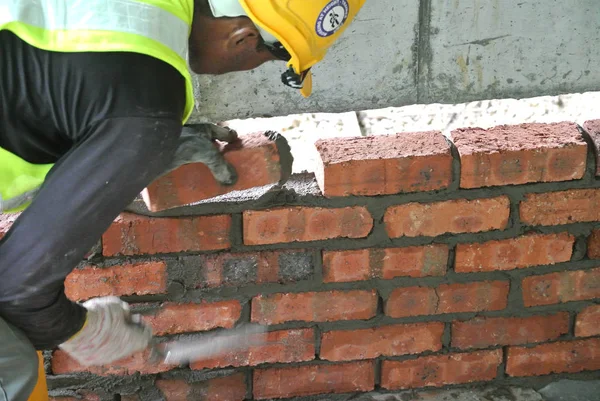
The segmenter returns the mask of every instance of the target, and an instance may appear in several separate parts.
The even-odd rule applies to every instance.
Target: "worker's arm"
[[[33,202],[16,221],[1,243],[0,252],[0,293],[5,301],[0,303],[0,315],[23,330],[37,348],[52,348],[68,339],[81,328],[85,318],[85,309],[66,298],[63,287],[64,279],[98,240],[114,219],[140,192],[171,163],[181,131],[181,123],[175,118],[118,117],[99,120],[90,127],[87,135],[58,161]]]
[[[68,300],[63,289],[64,279],[77,265],[118,215],[152,180],[170,168],[177,159],[190,162],[186,155],[201,156],[203,151],[175,152],[180,141],[197,145],[198,139],[183,141],[181,120],[185,106],[185,81],[179,72],[160,60],[134,53],[78,53],[66,54],[47,52],[32,47],[12,35],[2,42],[3,61],[11,67],[3,70],[5,83],[0,94],[2,103],[0,141],[3,147],[33,163],[56,163],[44,184],[29,207],[23,212],[0,242],[0,317],[21,328],[38,348],[52,348],[72,338],[93,343],[90,339],[105,331],[101,324],[88,324],[80,331],[87,315],[99,322],[106,322],[111,315],[121,328],[127,313],[116,303],[98,303],[86,304],[97,312],[88,314],[86,307]],[[71,341],[69,350],[78,347]]]

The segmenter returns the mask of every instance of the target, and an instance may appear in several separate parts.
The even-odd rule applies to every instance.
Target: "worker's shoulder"
[[[180,117],[186,105],[186,82],[182,74],[169,64],[161,60],[142,54],[130,52],[108,52],[88,54],[89,58],[73,55],[80,60],[72,61],[72,67],[77,70],[73,74],[80,83],[77,87],[71,88],[75,91],[84,90],[86,99],[94,104],[108,116],[154,117],[158,115],[166,116],[171,115]]]

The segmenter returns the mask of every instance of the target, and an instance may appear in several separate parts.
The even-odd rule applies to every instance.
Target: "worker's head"
[[[301,90],[306,97],[310,94],[312,87],[310,68],[323,59],[327,51],[345,30],[354,18],[366,0],[195,0],[195,11],[190,43],[190,67],[197,74],[220,74],[253,69],[268,61],[279,60],[287,63],[282,79],[285,84]]]

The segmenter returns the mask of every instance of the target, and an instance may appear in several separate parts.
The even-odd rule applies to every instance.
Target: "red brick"
[[[404,287],[395,289],[390,295],[385,305],[385,314],[394,318],[413,316],[468,312],[475,312],[501,310],[506,308],[508,300],[509,283],[502,281],[485,281],[468,283],[444,284],[437,287]]]
[[[587,257],[594,259],[600,259],[600,230],[593,230],[588,239],[587,250]]]
[[[201,256],[198,268],[198,281],[194,283],[197,288],[213,288],[223,286],[238,286],[251,284],[282,283],[295,282],[311,278],[314,272],[314,262],[312,253],[305,250],[290,250],[286,251],[270,251],[239,253],[223,253]]]
[[[327,208],[290,207],[261,211],[244,211],[243,220],[244,244],[249,245],[257,245],[296,242],[324,240],[338,238],[363,238],[368,236],[373,226],[373,220],[371,215],[365,207],[350,207],[333,209]]]
[[[574,180],[582,178],[586,167],[587,145],[576,124],[567,122],[549,124],[533,123],[514,125],[503,125],[489,129],[473,128],[465,128],[452,131],[451,135],[459,153],[461,165],[461,188],[472,188],[507,185],[514,185],[535,182],[548,182]]]
[[[516,345],[543,342],[556,339],[569,332],[569,315],[566,311],[552,315],[521,318],[489,318],[479,317],[463,322],[457,321],[452,324],[452,346],[463,349],[474,348],[485,348],[498,345]]]
[[[600,370],[600,338],[592,338],[592,339],[558,342],[539,345],[531,348],[523,347],[509,347],[507,355],[507,362],[506,371],[509,376],[537,376],[555,373],[572,373],[589,370]]]
[[[345,361],[365,359],[374,359],[380,356],[398,356],[408,354],[416,354],[428,351],[439,351],[442,347],[442,337],[444,330],[444,323],[437,322],[422,323],[386,326],[359,330],[342,330],[323,333],[320,352],[321,359],[333,361]]]
[[[591,305],[580,312],[577,316],[575,326],[575,335],[578,337],[582,337],[595,336],[600,335],[600,305]]]
[[[282,178],[280,160],[276,144],[262,133],[257,133],[240,136],[240,140],[230,144],[215,145],[222,151],[225,158],[235,169],[238,174],[238,180],[234,185],[224,186],[218,183],[205,163],[194,163],[185,165],[159,178],[153,182],[142,192],[142,196],[149,210],[154,212],[185,205],[211,198],[227,193],[276,183]]]
[[[152,327],[154,335],[161,335],[203,331],[219,328],[232,328],[239,319],[241,314],[241,304],[237,301],[232,300],[212,303],[184,304],[166,304],[152,315],[146,315],[142,318]]]
[[[323,273],[325,282],[348,282],[375,279],[391,279],[397,277],[413,277],[442,276],[446,273],[449,249],[447,245],[437,244],[433,245],[399,248],[351,250],[347,251],[323,251]]]
[[[187,401],[191,400],[198,401],[242,401],[246,399],[246,377],[244,373],[239,373],[228,376],[211,379],[201,382],[189,384],[184,380],[174,380],[158,379],[155,384],[167,401]]]
[[[600,268],[590,269],[592,270],[569,271],[559,272],[543,275],[527,277],[523,279],[522,287],[524,304],[528,307],[532,306],[554,304],[566,302],[600,298]]]
[[[320,394],[362,392],[366,392],[374,389],[374,363],[369,361],[348,363],[333,365],[319,365],[296,367],[268,369],[259,369],[254,372],[254,395],[255,399],[285,398],[299,396],[306,396]]]
[[[539,265],[550,265],[567,261],[571,259],[575,236],[566,233],[558,234],[531,234],[507,240],[491,241],[480,244],[458,244],[456,250],[455,271],[460,273],[475,272],[484,272],[500,270],[512,270],[518,268],[524,268]]]
[[[127,255],[154,254],[188,251],[202,251],[226,249],[230,247],[229,239],[231,223],[231,216],[226,215],[193,217],[169,218],[155,218],[127,213],[123,213],[118,217],[104,234],[102,238],[103,242],[103,252],[104,256]]]
[[[376,290],[367,291],[353,290],[347,291],[311,292],[299,293],[283,293],[268,295],[258,295],[252,299],[251,317],[253,322],[272,325],[292,321],[320,322],[342,320],[366,320],[376,316],[378,297]]]
[[[318,184],[326,197],[358,195],[382,195],[406,192],[431,191],[448,187],[452,179],[452,158],[448,142],[440,131],[422,132],[352,138],[319,139],[315,144],[320,156],[315,173]]]
[[[314,329],[295,329],[291,330],[270,332],[267,334],[266,343],[262,345],[252,346],[247,350],[236,350],[212,359],[199,361],[191,364],[191,368],[197,370],[229,367],[254,366],[266,363],[286,363],[308,361],[315,359]]]
[[[0,238],[1,240],[4,236],[9,230],[17,218],[19,217],[20,213],[0,213]]]
[[[584,123],[583,127],[588,133],[594,145],[594,149],[596,158],[596,176],[600,176],[600,120],[591,120]]]
[[[65,352],[61,350],[57,350],[53,352],[51,364],[53,374],[57,375],[81,372],[88,372],[99,376],[122,375],[132,375],[137,373],[146,374],[154,374],[168,371],[178,367],[175,365],[167,365],[162,363],[154,364],[149,362],[149,351],[140,352],[128,357],[104,366],[90,366],[88,367],[80,365]]]
[[[469,200],[455,200],[432,203],[411,203],[389,207],[385,214],[384,220],[389,237],[395,238],[405,236],[411,237],[422,236],[436,236],[448,233],[472,233],[503,229],[507,227],[510,210],[510,201],[506,196],[494,198]]]
[[[600,189],[576,189],[556,192],[533,194],[528,194],[520,205],[520,212],[521,220],[526,224],[536,226],[543,225],[548,226],[555,225],[600,221],[600,210],[597,206],[600,202]]]
[[[502,350],[492,350],[467,353],[458,353],[423,357],[412,360],[400,361],[382,361],[382,376],[381,387],[388,389],[404,389],[434,386],[439,387],[447,385],[486,381],[490,381],[496,378],[498,368],[502,361]]]
[[[112,295],[116,296],[158,294],[167,293],[167,270],[165,262],[145,262],[147,263],[132,264],[105,268],[89,267],[73,270],[65,279],[65,292],[68,298],[75,301],[85,300],[94,297]]]

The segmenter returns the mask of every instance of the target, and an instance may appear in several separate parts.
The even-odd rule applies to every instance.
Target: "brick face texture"
[[[396,356],[408,354],[416,354],[428,351],[439,351],[442,347],[441,339],[444,331],[444,324],[440,322],[413,324],[386,326],[370,329],[330,331],[322,335],[320,355],[322,359],[333,361],[372,359],[381,356]]]
[[[600,208],[597,207],[600,201],[600,189],[578,189],[572,190],[527,195],[520,205],[520,213],[522,221],[527,224],[535,226],[542,225],[546,225],[550,226],[576,223],[581,222],[600,221]]]
[[[342,364],[306,366],[294,368],[279,368],[255,371],[254,380],[254,395],[256,399],[265,399],[295,396],[305,396],[317,394],[362,392],[374,389],[374,366],[372,362],[355,362]]]
[[[488,130],[477,128],[458,129],[452,132],[452,138],[460,155],[461,165],[461,179],[460,184],[462,188],[474,188],[492,186],[522,184],[536,182],[566,181],[582,178],[586,168],[587,146],[575,123],[557,123],[555,124],[525,124],[517,126],[499,126]]]
[[[575,237],[566,233],[561,234],[541,235],[528,235],[510,240],[492,241],[481,244],[457,244],[455,270],[460,273],[484,271],[505,270],[511,270],[517,268],[524,268],[539,265],[546,265],[570,261],[572,250],[575,241]]]
[[[388,389],[404,389],[418,387],[438,386],[492,380],[497,376],[497,369],[502,361],[502,354],[500,350],[476,352],[424,357],[405,361],[384,361],[382,365],[382,387]]]
[[[149,314],[144,316],[145,321],[153,328],[153,333],[157,335],[174,334],[208,330],[220,327],[223,328],[232,328],[241,316],[241,304],[237,301],[223,301],[214,303],[182,304],[169,304],[163,305],[155,314]]]
[[[373,220],[367,209],[363,207],[351,207],[336,209],[314,208],[295,207],[293,208],[284,208],[266,211],[246,211],[243,216],[244,236],[244,244],[249,245],[258,245],[306,241],[314,241],[341,238],[364,238],[369,234],[373,226]]]
[[[508,353],[506,372],[511,376],[530,376],[545,375],[553,373],[571,373],[575,372],[600,369],[600,338],[591,338],[593,339],[559,342],[539,345],[531,348],[519,347],[509,348]]]
[[[523,296],[525,306],[533,306],[562,303],[566,302],[600,298],[600,267],[585,271],[576,271],[560,272],[537,276],[528,277],[522,280]]]
[[[390,295],[385,305],[385,313],[389,316],[395,318],[415,316],[467,312],[492,311],[505,309],[507,305],[509,283],[501,281],[493,282],[480,282],[464,284],[445,284],[438,287],[406,287],[395,289]]]
[[[448,233],[472,233],[503,229],[507,226],[509,214],[509,198],[503,197],[472,200],[456,200],[424,204],[414,203],[391,207],[387,211],[384,218],[387,231],[389,236],[395,238],[399,237],[436,236]]]
[[[137,295],[160,294],[167,292],[167,271],[165,262],[150,262],[145,263],[117,266],[106,268],[88,267],[72,271],[65,280],[65,291],[69,299],[76,301],[85,300],[93,297],[113,295],[119,296],[136,294]]]
[[[219,377],[201,382],[189,384],[184,380],[168,380],[160,379],[156,381],[156,386],[167,401],[185,401],[189,400],[208,401],[244,401],[246,398],[246,378],[244,374],[236,374],[228,376]]]
[[[189,251],[205,251],[227,249],[230,245],[229,241],[231,221],[230,216],[214,216],[167,218],[153,218],[128,214],[121,214],[103,236],[103,254],[107,256],[153,254]]]
[[[144,190],[142,194],[149,210],[154,212],[193,203],[227,193],[277,183],[281,177],[280,159],[276,144],[261,133],[256,133],[242,136],[239,141],[220,147],[226,161],[230,163],[238,173],[238,180],[234,185],[226,186],[220,185],[215,179],[208,167],[202,163],[194,163],[185,165],[156,180]]]
[[[452,158],[449,145],[441,132],[422,132],[393,135],[373,136],[365,138],[335,138],[317,141],[316,146],[321,158],[315,174],[319,185],[326,197],[357,195],[377,195],[434,190],[448,187],[451,181],[452,169]]]
[[[447,245],[430,245],[432,246],[382,249],[368,249],[345,251],[324,251],[323,256],[323,273],[325,282],[347,282],[374,279],[391,279],[397,277],[412,277],[443,276],[446,272],[449,251]]]
[[[88,372],[100,376],[123,375],[132,375],[137,373],[144,374],[155,374],[169,371],[177,367],[172,365],[150,363],[150,357],[149,352],[140,352],[106,366],[90,366],[88,367],[80,365],[63,351],[59,350],[53,352],[51,367],[54,374],[68,374],[82,372]]]
[[[578,337],[584,337],[600,335],[600,305],[593,305],[588,307],[583,310],[577,315],[575,329],[575,335]]]
[[[253,284],[297,282],[311,278],[314,272],[314,265],[315,261],[312,253],[304,250],[231,253],[210,255],[201,257],[198,264],[194,264],[195,273],[193,285],[197,288],[212,288],[237,286]]]
[[[378,299],[376,291],[366,291],[357,290],[353,291],[340,291],[297,293],[286,293],[270,295],[259,295],[252,300],[252,321],[263,324],[277,324],[292,321],[322,322],[340,320],[365,320],[375,317]]]
[[[587,145],[573,123],[559,123],[456,130],[452,134],[458,154],[451,155],[448,140],[436,132],[319,141],[316,177],[303,175],[265,201],[186,206],[179,217],[145,217],[123,212],[109,227],[91,258],[82,262],[65,280],[66,293],[74,302],[105,295],[124,296],[161,341],[225,333],[249,323],[263,325],[268,330],[263,342],[178,366],[153,363],[144,351],[105,366],[81,367],[59,349],[50,358],[51,397],[62,397],[76,385],[89,401],[117,400],[140,401],[147,399],[227,401],[345,397],[380,389],[393,391],[486,382],[504,383],[508,376],[534,388],[545,375],[558,380],[580,372],[594,377],[600,375],[600,191],[588,174]],[[189,183],[201,166],[192,166],[187,177],[172,175],[172,186],[161,186],[162,195],[153,197],[159,207],[189,201],[179,196],[196,196],[215,187]],[[240,174],[244,180],[273,179],[259,153],[269,150],[259,146],[245,162],[257,162]],[[600,149],[600,123],[586,122],[596,149]],[[0,215],[0,236],[7,232],[17,215]]]
[[[555,339],[569,332],[569,316],[567,312],[546,316],[538,316],[523,318],[477,318],[463,322],[458,321],[452,324],[452,346],[462,349],[475,348],[484,348],[499,345],[513,345],[542,342]]]

